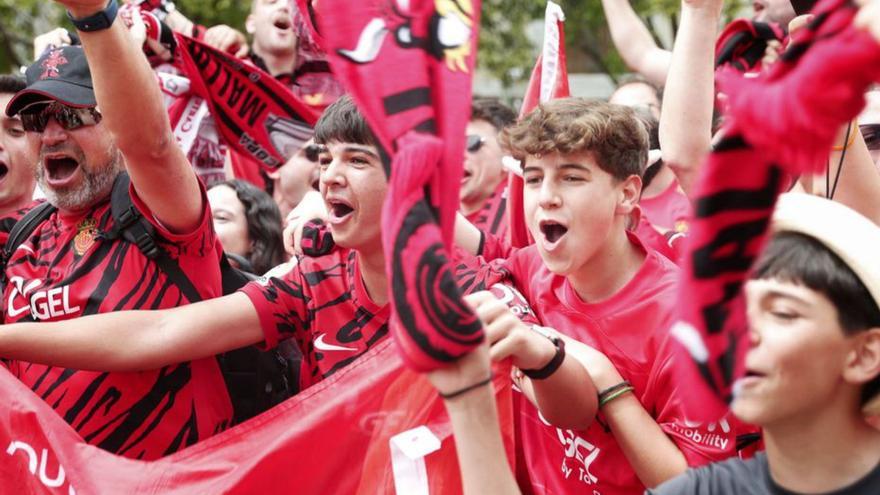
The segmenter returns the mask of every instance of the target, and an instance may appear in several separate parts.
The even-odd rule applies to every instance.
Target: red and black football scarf
[[[221,136],[230,147],[245,156],[250,157],[269,170],[282,166],[313,134],[312,128],[319,115],[315,109],[301,101],[286,86],[264,71],[231,55],[211,47],[194,38],[172,32],[149,11],[141,11],[148,38],[169,48],[174,54],[174,65],[189,79],[192,92],[206,101]]]
[[[714,403],[691,404],[689,410],[704,414],[703,421],[721,418],[732,398],[732,383],[742,374],[747,346],[747,324],[742,287],[754,262],[769,236],[768,228],[777,197],[785,187],[783,175],[819,170],[824,166],[839,127],[856,116],[864,104],[864,93],[871,83],[880,79],[880,47],[869,35],[850,27],[856,8],[846,0],[826,0],[815,9],[816,17],[809,27],[796,35],[793,43],[765,77],[750,80],[730,73],[721,78],[722,89],[730,98],[729,121],[724,130],[725,137],[708,157],[694,197],[695,213],[690,227],[681,288],[679,321],[671,331],[688,351],[696,364],[700,378],[688,374],[693,368],[682,367],[681,383],[703,382],[714,392]]]
[[[252,158],[268,169],[274,169],[284,164],[312,135],[312,128],[318,116],[314,110],[294,96],[290,90],[269,74],[231,55],[212,48],[200,41],[175,33],[178,47],[177,52],[178,64],[190,79],[193,91],[207,101],[218,126],[218,130],[229,145],[241,153]]]
[[[342,0],[321,0],[317,5],[317,21],[334,74],[345,84],[390,159],[385,164],[390,183],[383,211],[383,241],[392,307],[391,330],[409,366],[426,371],[443,365],[470,351],[483,340],[482,325],[462,300],[449,261],[455,215],[458,207],[466,124],[470,116],[471,86],[481,3],[477,0],[440,1],[430,0],[372,0],[357,2]]]
[[[716,43],[715,53],[716,57],[715,64],[716,68],[731,67],[740,72],[760,72],[762,63],[769,41],[775,40],[781,42],[785,40],[786,34],[782,27],[775,23],[758,22],[748,19],[737,19],[727,25],[720,35]]]

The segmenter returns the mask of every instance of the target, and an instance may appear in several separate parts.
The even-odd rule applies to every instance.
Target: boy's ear
[[[248,34],[252,35],[254,34],[256,29],[252,14],[249,14],[246,19],[245,22],[245,29]]]
[[[638,204],[641,193],[642,181],[640,177],[636,175],[631,175],[621,182],[619,190],[619,201],[615,213],[625,215],[629,215]]]
[[[843,373],[843,377],[847,382],[861,385],[866,384],[878,376],[880,376],[880,328],[871,328],[854,336],[854,346],[848,356]]]

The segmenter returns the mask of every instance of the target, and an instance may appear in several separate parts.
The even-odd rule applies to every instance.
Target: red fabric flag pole
[[[816,20],[795,36],[794,42],[764,78],[746,79],[734,74],[721,79],[723,92],[729,96],[729,115],[723,138],[708,157],[695,194],[695,215],[690,226],[681,290],[679,320],[672,328],[673,335],[684,345],[697,367],[681,367],[680,383],[706,385],[714,394],[715,402],[691,404],[688,410],[704,414],[700,421],[715,421],[725,413],[733,393],[733,382],[743,374],[745,352],[748,348],[745,304],[742,287],[754,262],[767,240],[770,220],[778,196],[785,187],[784,172],[797,175],[824,167],[832,144],[840,126],[857,116],[864,103],[864,93],[872,82],[880,80],[880,47],[869,35],[850,26],[856,7],[846,0],[825,0],[815,8]],[[690,393],[685,399],[704,396]]]
[[[392,307],[391,331],[407,363],[415,369],[428,370],[442,366],[470,351],[483,340],[482,326],[462,300],[449,263],[454,221],[458,207],[466,124],[470,114],[472,80],[479,23],[480,1],[470,0],[374,0],[353,3],[345,0],[320,0],[317,21],[334,73],[348,89],[388,156],[389,188],[383,210],[383,241]]]
[[[461,485],[451,430],[443,405],[432,386],[423,377],[404,368],[395,348],[387,341],[378,345],[355,363],[260,416],[170,456],[153,461],[140,461],[116,456],[85,443],[65,421],[5,369],[0,368],[0,393],[6,399],[0,409],[0,447],[5,454],[0,466],[3,493],[70,495],[135,494],[198,495],[209,493],[247,494],[285,492],[307,494],[347,493],[356,494],[461,494]],[[510,382],[504,370],[499,370],[494,384],[507,451],[512,451],[512,410],[510,406]],[[401,438],[429,453],[411,459],[399,450],[395,435],[415,429]],[[424,477],[406,477],[415,469],[424,469]]]
[[[564,25],[564,14],[560,6],[553,2],[548,1],[545,13],[544,38],[542,49],[532,73],[521,108],[519,117],[522,118],[534,109],[541,102],[570,96],[565,48]],[[509,181],[508,216],[510,224],[510,242],[513,247],[523,247],[533,243],[525,222],[523,206],[523,179],[515,174],[510,174]]]

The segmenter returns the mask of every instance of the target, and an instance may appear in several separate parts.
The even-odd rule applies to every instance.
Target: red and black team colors
[[[304,357],[301,370],[301,389],[317,383],[353,361],[383,339],[388,333],[389,306],[375,304],[364,287],[356,251],[350,249],[338,248],[321,257],[299,257],[295,266],[281,277],[265,278],[247,285],[240,290],[249,297],[257,311],[268,348],[287,338],[294,338]]]
[[[111,452],[140,459],[154,459],[183,448],[228,427],[233,412],[216,360],[210,358],[137,373],[96,372],[61,368],[16,361],[6,362],[9,370],[49,404],[89,442]],[[91,314],[131,309],[145,310],[176,307],[190,302],[154,262],[150,260],[133,244],[123,240],[110,241],[101,238],[101,233],[112,230],[113,222],[109,200],[81,214],[57,212],[39,226],[30,237],[15,250],[7,265],[2,311],[3,323],[63,320]],[[219,258],[221,251],[206,206],[200,226],[189,234],[175,235],[153,220],[161,247],[169,253],[203,298],[220,296]],[[153,215],[132,191],[133,202],[146,219],[153,219]]]

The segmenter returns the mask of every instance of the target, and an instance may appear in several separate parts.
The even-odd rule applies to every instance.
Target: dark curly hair
[[[530,156],[551,154],[557,152],[565,154],[591,152],[600,168],[620,181],[632,175],[641,176],[648,152],[648,132],[631,108],[599,101],[593,101],[580,98],[565,98],[552,100],[541,104],[519,122],[503,130],[499,138],[499,143],[524,165]]]
[[[244,207],[248,234],[253,247],[248,257],[252,270],[254,274],[261,275],[284,261],[284,251],[282,237],[282,220],[278,207],[269,194],[246,181],[234,179],[218,183],[211,187],[226,186],[235,191],[237,197]]]

